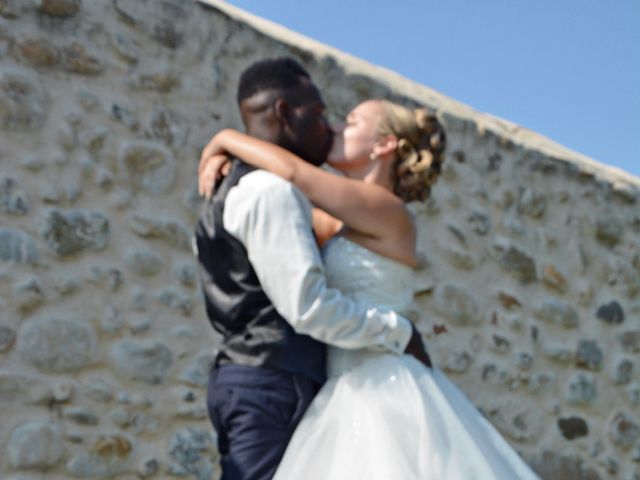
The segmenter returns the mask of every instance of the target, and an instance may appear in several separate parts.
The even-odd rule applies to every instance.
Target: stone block
[[[597,371],[601,369],[603,360],[603,352],[596,341],[584,340],[579,340],[575,358],[577,367],[584,368],[590,370]]]
[[[23,359],[38,368],[46,372],[58,373],[78,371],[90,365],[95,360],[97,349],[97,338],[93,327],[86,321],[55,318],[27,320],[20,329],[18,339],[18,348]]]
[[[586,436],[589,434],[589,430],[587,422],[581,417],[572,416],[568,417],[559,418],[557,422],[559,428],[563,436],[568,440],[572,440]]]
[[[178,431],[173,435],[169,448],[169,456],[171,460],[168,471],[170,474],[180,476],[192,476],[198,480],[208,480],[212,476],[214,468],[211,454],[214,450],[214,439],[209,430],[200,428],[189,427]]]
[[[613,301],[607,304],[603,304],[597,309],[596,315],[599,319],[608,324],[613,325],[617,325],[624,322],[625,317],[623,308],[618,301]]]
[[[76,15],[82,6],[81,0],[39,0],[38,13],[44,14],[55,17],[67,17]]]
[[[574,373],[569,379],[566,385],[565,392],[565,397],[568,403],[574,405],[589,405],[593,403],[597,397],[597,380],[593,375],[585,373]]]
[[[435,295],[435,306],[437,311],[455,323],[462,325],[466,325],[480,321],[479,309],[477,302],[469,290],[460,286],[451,284],[447,284],[437,287]]]
[[[625,449],[634,445],[640,438],[640,425],[638,422],[637,418],[626,412],[617,412],[609,422],[608,431],[609,438],[614,445]]]
[[[8,351],[13,345],[16,337],[16,333],[12,328],[7,325],[0,324],[0,353],[4,353]]]
[[[13,215],[23,215],[28,213],[30,209],[30,202],[28,194],[21,188],[16,180],[10,177],[2,176],[0,179],[0,206],[3,212]]]
[[[586,463],[580,456],[569,454],[564,454],[559,451],[546,450],[532,459],[531,465],[535,472],[544,480],[604,480],[599,474],[596,469]]]
[[[109,222],[106,216],[99,212],[83,210],[75,210],[65,211],[54,209],[46,213],[45,224],[42,234],[47,245],[57,256],[66,257],[85,251],[100,251],[107,247],[110,233]]]
[[[36,468],[41,469],[55,466],[61,460],[63,453],[63,446],[62,435],[59,429],[54,425],[46,422],[38,421],[33,421],[20,426],[13,431],[9,440],[8,447],[8,454],[10,463],[12,467],[21,469],[30,468]]]
[[[152,251],[134,250],[130,250],[125,253],[125,259],[126,263],[133,272],[140,276],[147,277],[155,276],[162,270],[163,264],[162,258]]]
[[[130,141],[123,144],[119,154],[119,161],[123,172],[132,186],[147,193],[156,194],[166,194],[170,192],[175,182],[177,170],[177,166],[172,153],[163,146],[156,143],[145,141]]]
[[[508,243],[503,240],[499,240],[494,243],[493,248],[496,260],[502,269],[511,274],[523,284],[527,284],[536,280],[537,278],[536,264],[534,258],[526,251],[520,247]]]
[[[152,384],[159,384],[164,382],[167,373],[172,364],[172,353],[168,346],[159,342],[147,339],[143,340],[137,340],[127,339],[119,342],[114,345],[111,351],[111,360],[118,372],[132,379],[141,381]]]
[[[17,70],[3,69],[0,73],[0,128],[6,131],[37,131],[45,122],[48,109],[48,102],[45,91],[35,75],[30,73]]]
[[[149,239],[157,239],[170,246],[175,247],[187,252],[192,252],[191,245],[191,231],[179,220],[173,218],[154,215],[144,213],[138,213],[130,216],[128,225],[131,231],[142,238]]]
[[[578,327],[579,319],[578,311],[569,303],[553,298],[549,298],[536,308],[534,312],[538,318],[563,327],[569,329]]]
[[[67,469],[72,475],[82,478],[109,478],[122,472],[129,467],[129,460],[131,456],[133,448],[133,444],[126,436],[119,434],[103,434],[96,439],[87,451],[81,452],[73,456],[67,463]]]

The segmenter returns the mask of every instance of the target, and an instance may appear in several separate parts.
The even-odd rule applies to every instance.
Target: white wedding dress
[[[410,356],[330,348],[328,367],[329,379],[314,400],[297,428],[274,478],[278,480],[492,480],[539,479],[533,472],[456,386],[438,369],[428,369]],[[400,312],[412,302],[413,270],[404,265],[379,255],[343,237],[335,237],[324,248],[324,258],[329,284],[356,299],[387,307]]]

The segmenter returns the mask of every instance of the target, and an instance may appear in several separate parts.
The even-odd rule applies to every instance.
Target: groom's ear
[[[288,103],[285,98],[280,97],[275,100],[273,104],[273,114],[276,121],[280,124],[281,128],[285,128],[289,126],[290,122],[290,108]]]

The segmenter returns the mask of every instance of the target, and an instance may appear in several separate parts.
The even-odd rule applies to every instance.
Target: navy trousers
[[[286,372],[254,367],[235,365],[227,365],[212,369],[208,386],[208,404],[209,416],[218,435],[218,446],[223,474],[220,480],[267,480],[272,478],[282,457],[296,426],[321,386],[307,377]]]

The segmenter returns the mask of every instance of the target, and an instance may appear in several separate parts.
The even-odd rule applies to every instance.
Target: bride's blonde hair
[[[382,135],[394,135],[398,140],[394,173],[394,193],[407,202],[418,200],[423,201],[429,197],[432,186],[436,181],[441,171],[446,143],[446,136],[443,128],[433,113],[425,108],[411,110],[401,105],[385,100],[379,100],[384,112],[378,126],[378,132]]]

